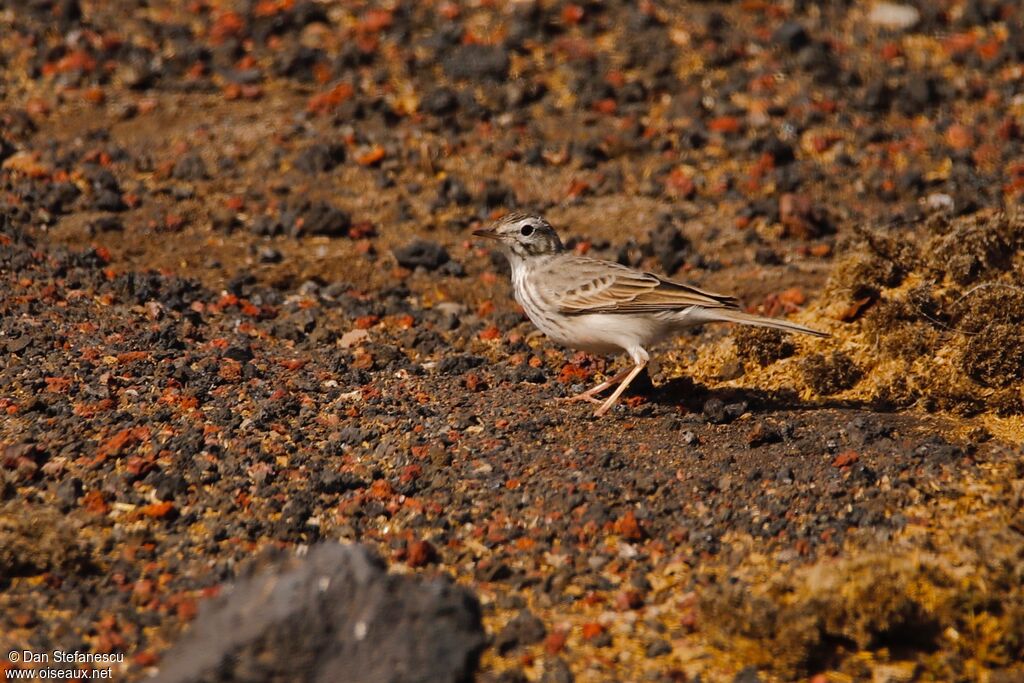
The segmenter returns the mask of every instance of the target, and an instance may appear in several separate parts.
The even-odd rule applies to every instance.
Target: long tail
[[[729,322],[760,327],[776,329],[788,332],[802,333],[821,338],[829,337],[830,334],[816,330],[794,323],[783,320],[763,317],[747,313],[739,310],[714,309],[707,312],[713,315],[713,321]]]

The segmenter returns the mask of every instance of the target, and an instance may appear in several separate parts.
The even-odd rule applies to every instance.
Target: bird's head
[[[515,212],[508,214],[497,221],[488,228],[474,231],[475,236],[495,240],[509,253],[523,258],[560,253],[565,248],[552,226],[543,218],[539,216]]]

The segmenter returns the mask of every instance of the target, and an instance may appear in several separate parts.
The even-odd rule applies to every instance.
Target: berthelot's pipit
[[[742,311],[736,298],[706,291],[612,262],[583,256],[567,250],[550,224],[543,217],[512,212],[487,229],[474,231],[474,235],[497,241],[510,263],[514,296],[536,327],[557,343],[593,353],[603,354],[626,351],[635,365],[592,388],[567,400],[584,400],[601,405],[594,414],[601,417],[612,407],[649,360],[648,346],[678,333],[684,328],[714,322],[730,322],[826,337],[824,333],[790,322],[753,315]],[[595,396],[617,384],[615,391],[603,402]]]

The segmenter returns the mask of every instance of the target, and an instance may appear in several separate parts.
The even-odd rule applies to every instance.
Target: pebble
[[[733,683],[762,683],[762,679],[756,666],[747,666],[738,673],[733,679]]]
[[[75,507],[83,492],[83,483],[78,477],[66,477],[58,486],[56,490],[56,501],[63,512],[66,512]]]
[[[656,658],[668,654],[672,652],[672,647],[670,643],[663,639],[659,639],[652,642],[648,645],[645,653],[648,658]]]
[[[209,176],[205,162],[197,153],[190,153],[183,156],[176,161],[172,171],[172,177],[179,180],[197,181],[207,179]]]
[[[433,310],[445,316],[461,317],[467,313],[468,307],[463,303],[452,301],[444,301],[438,303],[433,306]]]
[[[650,233],[648,241],[643,250],[658,259],[662,272],[668,275],[675,273],[691,253],[691,244],[681,232],[674,226],[670,224],[662,224]]]
[[[821,233],[822,222],[820,213],[810,197],[804,194],[786,193],[779,198],[779,213],[780,221],[791,235],[804,239],[816,237]]]
[[[735,420],[745,413],[747,409],[747,402],[742,402],[726,404],[720,399],[716,398],[711,398],[704,403],[703,410],[703,414],[706,420],[712,424],[727,424]]]
[[[783,434],[781,429],[775,425],[766,423],[765,421],[759,421],[749,433],[747,439],[748,443],[751,448],[757,448],[764,445],[778,443],[783,440]]]
[[[458,109],[458,101],[457,94],[451,88],[443,87],[439,87],[430,91],[423,99],[421,103],[421,108],[428,113],[437,116],[441,116],[452,113]]]
[[[338,343],[341,348],[347,349],[357,345],[368,339],[370,335],[369,331],[365,329],[355,329],[344,333],[340,338]]]
[[[953,197],[948,194],[942,193],[931,193],[924,200],[924,205],[927,210],[931,211],[953,213],[955,209],[955,201]]]
[[[506,77],[509,67],[510,60],[508,50],[502,46],[492,45],[470,44],[457,46],[442,60],[442,67],[446,75],[451,79],[485,80],[498,81]]]
[[[91,221],[88,225],[88,229],[91,234],[113,232],[123,232],[124,226],[119,218],[112,216],[103,216]]]
[[[346,236],[351,226],[351,219],[349,214],[324,201],[303,201],[282,211],[281,222],[287,229],[290,235],[294,237],[310,235],[322,235],[332,237]]]
[[[294,162],[295,168],[309,175],[317,175],[331,171],[345,161],[347,155],[345,146],[340,144],[325,144],[317,143],[306,148],[297,155]]]
[[[420,239],[416,239],[408,244],[393,249],[393,253],[398,263],[403,267],[413,269],[421,267],[433,272],[450,261],[450,257],[446,249],[436,242]]]
[[[229,232],[236,228],[240,223],[237,212],[226,207],[219,207],[211,210],[210,216],[211,226],[216,230],[225,232]]]
[[[259,248],[258,255],[260,262],[270,264],[280,263],[284,257],[280,250],[271,246],[264,246]]]
[[[876,2],[868,14],[868,19],[871,23],[893,31],[906,31],[917,25],[921,18],[920,13],[914,6],[887,2]]]
[[[0,163],[1,163],[16,153],[17,149],[4,138],[0,137]]]
[[[541,620],[527,610],[523,610],[507,624],[495,639],[494,645],[503,656],[513,649],[542,641],[546,634],[546,628]]]
[[[541,683],[573,683],[575,679],[569,667],[563,658],[558,657],[546,659],[544,662],[544,672],[541,678]]]
[[[772,35],[772,42],[783,47],[792,52],[795,52],[810,44],[810,36],[805,27],[797,21],[787,21],[777,28]]]

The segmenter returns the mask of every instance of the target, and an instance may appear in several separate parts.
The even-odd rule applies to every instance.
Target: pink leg
[[[645,360],[636,364],[626,377],[619,385],[614,392],[598,409],[595,413],[595,417],[602,417],[615,404],[623,392],[648,363]]]
[[[570,402],[583,401],[588,401],[595,404],[601,401],[594,397],[601,392],[623,380],[630,371],[629,369],[625,369],[613,377],[582,393],[569,397],[564,397],[556,399],[558,401]]]

